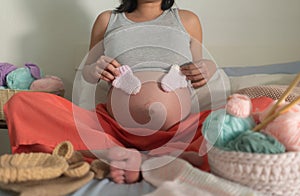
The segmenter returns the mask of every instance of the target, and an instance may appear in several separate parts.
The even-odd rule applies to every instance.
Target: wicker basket
[[[21,90],[5,89],[1,89],[0,92],[0,121],[5,121],[5,117],[3,109],[5,103],[15,94],[19,92],[29,91],[30,90]],[[47,92],[50,93],[55,94],[60,96],[64,96],[64,90],[60,90],[60,91],[51,92]],[[34,92],[35,91],[30,91],[32,92]],[[42,92],[41,90],[40,92]]]
[[[216,175],[252,188],[263,193],[266,195],[271,195],[286,196],[291,195],[293,196],[300,195],[300,152],[290,152],[279,154],[260,154],[237,152],[224,151],[214,147],[208,152],[208,160],[211,168],[211,172]]]

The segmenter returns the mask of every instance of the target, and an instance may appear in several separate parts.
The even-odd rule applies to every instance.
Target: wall
[[[0,15],[1,28],[0,33],[0,62],[8,62],[21,66],[26,62],[32,62],[38,64],[44,73],[61,77],[66,85],[66,97],[71,99],[73,79],[75,74],[74,70],[78,66],[88,50],[89,38],[92,25],[96,17],[101,11],[114,8],[118,5],[118,0],[25,0],[1,0]],[[300,14],[299,10],[300,0],[290,0],[286,1],[278,0],[222,0],[178,0],[176,4],[179,8],[192,10],[200,17],[204,34],[204,44],[217,63],[222,66],[245,65],[257,65],[300,60],[300,28],[299,24]]]

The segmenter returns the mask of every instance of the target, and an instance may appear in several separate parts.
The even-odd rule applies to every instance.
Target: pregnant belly
[[[190,114],[191,106],[191,97],[188,88],[183,88],[170,92],[164,92],[161,88],[159,82],[164,73],[152,72],[139,72],[134,74],[141,80],[142,86],[140,92],[135,95],[129,95],[119,89],[115,88],[111,89],[108,96],[107,109],[109,113],[121,126],[129,128],[145,128],[155,130],[166,130],[186,117]]]

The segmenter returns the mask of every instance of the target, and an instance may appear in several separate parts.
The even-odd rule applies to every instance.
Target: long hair
[[[121,0],[121,2],[120,6],[116,8],[116,12],[122,13],[123,12],[127,12],[129,13],[134,11],[137,7],[137,0]],[[174,0],[162,0],[161,9],[164,10],[170,9],[173,5],[174,4]]]

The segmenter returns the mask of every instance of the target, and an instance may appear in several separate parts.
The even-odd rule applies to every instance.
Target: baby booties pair
[[[112,83],[113,86],[122,90],[128,94],[130,95],[132,94],[136,94],[140,91],[141,87],[141,83],[139,79],[134,75],[131,69],[128,65],[124,65],[120,67],[119,66],[120,75],[115,78],[115,79]],[[179,88],[183,88],[188,86],[187,79],[186,81],[186,76],[182,74],[180,70],[180,66],[176,65],[172,65],[168,73],[164,76],[160,82],[161,84],[162,89],[166,92],[170,92],[175,90]]]

